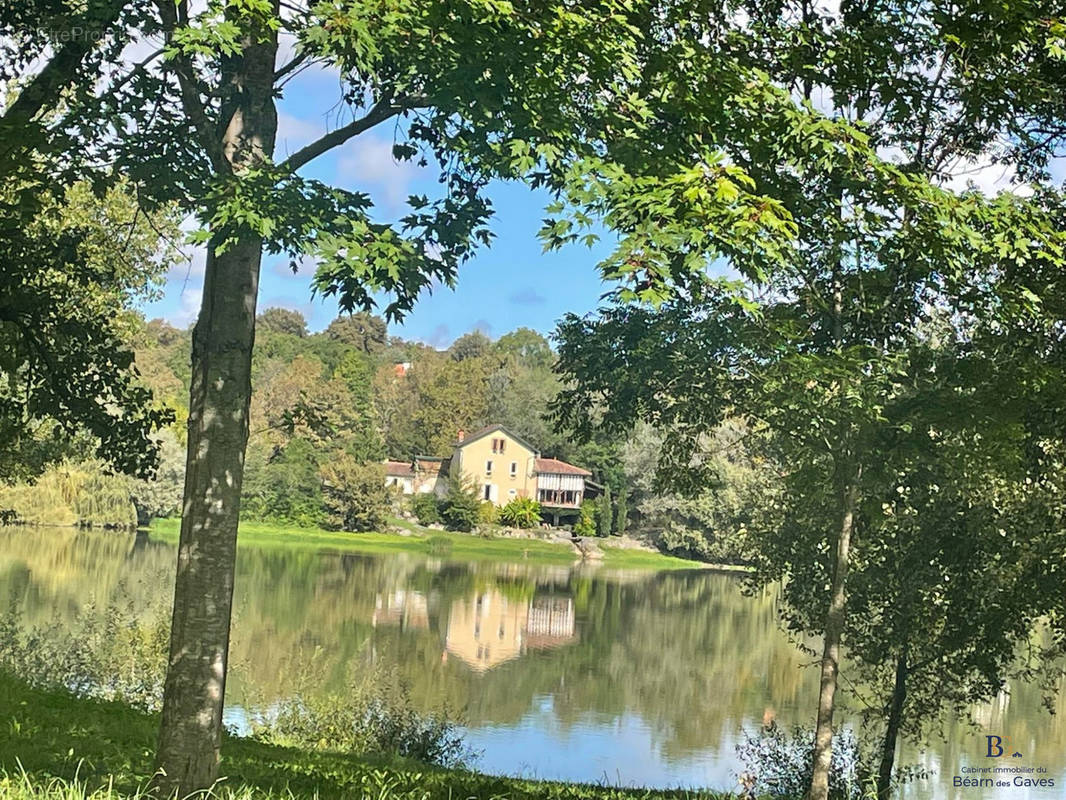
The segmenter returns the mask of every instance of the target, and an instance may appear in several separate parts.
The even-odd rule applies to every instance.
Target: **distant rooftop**
[[[542,474],[555,474],[591,476],[591,472],[587,470],[557,459],[549,458],[535,458],[535,472]]]

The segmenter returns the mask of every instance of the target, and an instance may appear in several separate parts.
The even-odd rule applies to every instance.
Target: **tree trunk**
[[[251,389],[250,372],[261,241],[251,236],[221,255],[208,254],[202,310],[193,335],[192,377],[184,500],[173,608],[170,651],[157,760],[160,786],[183,795],[212,785],[217,777],[229,640],[237,530]]]
[[[833,722],[838,675],[840,643],[845,623],[846,583],[855,511],[858,498],[858,469],[846,471],[844,480],[840,484],[841,512],[832,577],[830,603],[826,615],[819,698],[811,779],[806,800],[827,800],[832,752]]]
[[[193,334],[192,371],[188,427],[188,450],[169,657],[158,748],[156,785],[168,794],[181,796],[210,787],[217,779],[227,667],[238,524],[251,391],[251,366],[258,285],[263,239],[247,227],[214,232],[207,258],[201,309]],[[277,38],[254,29],[247,32],[240,57],[229,59],[222,84],[234,87],[233,97],[224,108],[218,130],[220,150],[234,180],[272,154],[277,124],[273,90]],[[217,245],[224,237],[230,240],[221,253]]]
[[[906,696],[909,666],[907,662],[909,649],[905,645],[897,660],[894,685],[884,739],[877,783],[877,800],[888,800],[892,785],[892,776],[895,754]]]

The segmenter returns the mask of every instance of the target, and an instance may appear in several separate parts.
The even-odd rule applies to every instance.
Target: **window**
[[[506,440],[503,438],[492,438],[492,452],[495,454],[503,454],[505,450],[505,446]]]
[[[491,500],[492,486],[489,484],[485,484],[483,488],[483,499],[487,501]]]
[[[510,466],[510,474],[512,478],[516,477],[517,473],[518,463],[513,461]]]
[[[486,475],[491,475],[493,467],[493,460],[487,460],[485,470]]]

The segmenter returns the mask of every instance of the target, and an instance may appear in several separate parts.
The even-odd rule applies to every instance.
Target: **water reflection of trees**
[[[702,572],[610,574],[555,567],[446,562],[407,554],[379,557],[279,548],[239,549],[230,703],[259,706],[290,694],[298,678],[323,692],[339,692],[372,666],[396,673],[407,683],[417,706],[462,711],[471,724],[514,724],[532,711],[539,698],[550,697],[556,723],[566,728],[598,716],[601,721],[631,714],[645,721],[666,757],[678,757],[734,740],[740,724],[756,725],[769,713],[788,723],[796,720],[800,701],[815,692],[813,672],[802,668],[805,659],[778,629],[774,591],[745,598],[733,577]],[[20,607],[30,625],[75,616],[93,597],[98,608],[127,600],[147,612],[168,606],[174,566],[173,548],[142,536],[67,530],[0,529],[0,591]],[[1039,692],[1035,687],[1015,686],[1008,708],[991,708],[982,724],[1028,743],[1034,760],[1061,771],[1066,732],[1062,717],[1039,712]],[[978,732],[950,721],[934,750],[941,765],[975,760]],[[477,642],[469,639],[478,623],[478,597],[481,601],[480,625],[499,640],[500,609],[507,609],[509,652],[490,654],[477,669]]]
[[[27,624],[39,625],[55,619],[71,620],[91,603],[102,609],[110,605],[127,604],[151,614],[170,605],[175,564],[173,548],[142,535],[109,531],[83,531],[65,528],[10,528],[0,528],[0,590],[4,601],[15,603]]]
[[[303,555],[264,551],[242,555],[238,579],[239,622],[235,629],[235,664],[254,657],[259,692],[279,697],[291,690],[290,677],[311,649],[322,648],[319,665],[323,691],[340,691],[350,676],[372,663],[400,672],[420,706],[460,709],[471,723],[513,724],[529,712],[537,697],[551,695],[555,716],[563,726],[575,725],[589,714],[639,716],[652,728],[666,753],[680,755],[729,737],[741,721],[762,720],[765,711],[793,705],[811,676],[803,671],[796,650],[777,632],[773,592],[745,599],[733,578],[706,573],[674,573],[615,579],[557,568],[436,563],[417,558]],[[531,642],[528,619],[538,597],[560,597],[572,602],[576,624],[573,635]],[[470,639],[459,645],[447,640],[461,627],[472,625],[478,598],[511,615],[504,624],[492,611],[482,623],[496,630],[502,623],[508,639],[476,666],[477,652]],[[417,614],[398,607],[398,594],[418,607]],[[525,626],[522,646],[514,643],[514,628]]]

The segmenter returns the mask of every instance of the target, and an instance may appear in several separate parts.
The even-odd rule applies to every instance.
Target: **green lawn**
[[[22,682],[0,672],[0,797],[16,800],[73,800],[94,791],[93,800],[135,797],[150,775],[158,719],[118,703],[79,699],[61,691],[46,691],[29,688]],[[311,753],[228,736],[223,742],[222,782],[215,794],[223,798],[271,797],[283,800],[322,798],[373,798],[377,800],[481,799],[612,800],[667,798],[701,798],[723,800],[729,795],[602,788],[597,786],[498,778],[467,771],[436,769],[412,762],[383,758],[365,758],[333,753]]]
[[[466,560],[526,561],[532,563],[561,565],[574,563],[576,557],[572,547],[566,544],[538,540],[501,537],[484,537],[479,535],[429,530],[412,523],[395,520],[397,524],[411,531],[407,536],[391,533],[346,533],[307,528],[287,528],[261,523],[241,523],[238,545],[257,547],[305,547],[323,550],[351,550],[370,553],[392,553],[407,552]],[[705,564],[651,552],[613,548],[606,544],[603,566],[616,569],[694,569],[707,568]],[[164,540],[177,541],[180,521],[176,519],[154,520],[149,530]]]

